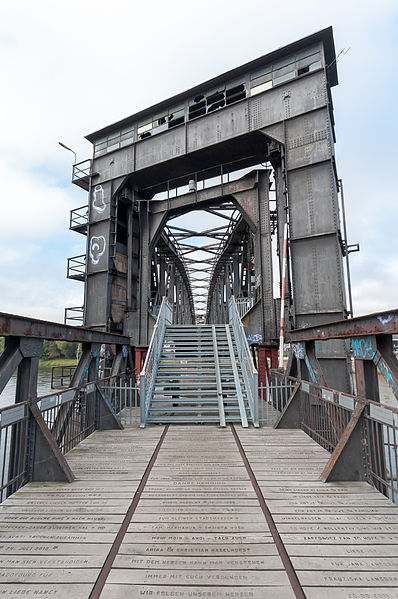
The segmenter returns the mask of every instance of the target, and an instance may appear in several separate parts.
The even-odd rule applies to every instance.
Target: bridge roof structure
[[[332,26],[326,28],[280,48],[206,81],[172,97],[100,129],[86,136],[87,141],[93,142],[115,129],[119,129],[153,114],[161,111],[168,107],[184,101],[203,91],[204,88],[211,88],[227,81],[235,79],[246,73],[259,68],[263,65],[281,58],[287,55],[300,50],[308,45],[322,41],[324,45],[326,63],[328,66],[327,70],[328,82],[331,87],[338,85],[338,79],[336,63],[336,59]]]

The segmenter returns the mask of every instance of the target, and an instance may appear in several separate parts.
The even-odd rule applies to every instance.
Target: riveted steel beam
[[[4,313],[0,313],[0,336],[10,336],[19,337],[38,338],[50,340],[61,340],[73,342],[103,343],[112,344],[130,344],[130,338],[121,335],[113,334],[85,328],[71,326],[53,322]]]
[[[325,324],[293,330],[287,333],[286,337],[288,342],[316,340],[323,340],[343,338],[357,337],[365,335],[382,334],[393,334],[398,333],[398,309],[388,311],[375,313],[354,318],[341,320]]]

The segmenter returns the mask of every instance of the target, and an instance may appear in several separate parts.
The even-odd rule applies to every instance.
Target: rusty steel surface
[[[0,336],[11,336],[20,337],[39,338],[51,340],[63,340],[73,342],[86,342],[130,345],[130,338],[121,335],[93,330],[85,328],[66,325],[59,323],[4,313],[0,313]]]
[[[345,458],[346,465],[349,469],[346,476],[341,477],[337,480],[356,480],[350,467],[353,460],[348,448],[348,442],[353,436],[354,431],[358,424],[366,408],[366,404],[362,404],[358,403],[352,413],[348,423],[340,437],[338,442],[331,456],[322,473],[321,478],[323,482],[328,482],[329,480],[333,480],[332,475],[337,463],[342,457],[344,451],[348,452]],[[366,438],[361,438],[359,443],[354,446],[355,457],[356,459],[360,458],[360,451],[357,450],[361,443],[366,444]],[[358,473],[358,480],[363,480],[360,477],[360,470]],[[344,467],[343,462],[342,465]]]
[[[354,337],[373,334],[393,334],[398,333],[398,309],[383,312],[379,312],[350,319],[341,320],[321,325],[292,330],[286,334],[287,341],[289,342],[334,339]]]
[[[46,480],[49,475],[49,472],[59,480],[65,479],[69,483],[76,479],[68,463],[61,450],[50,431],[37,404],[33,402],[28,405],[43,438],[42,443],[44,450],[40,453],[41,457],[41,461],[35,464],[34,480]],[[54,464],[50,464],[53,459]]]

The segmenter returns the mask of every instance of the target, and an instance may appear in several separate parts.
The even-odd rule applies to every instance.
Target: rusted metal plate
[[[52,340],[58,340],[78,342],[121,344],[130,345],[130,338],[120,335],[102,332],[68,325],[10,314],[0,312],[0,336],[10,336],[34,338],[38,338]]]
[[[296,329],[286,333],[286,339],[290,342],[316,340],[322,340],[355,337],[367,335],[382,334],[393,334],[398,333],[398,309],[381,312],[349,319],[342,320],[322,325],[317,325],[313,327],[308,327],[300,329]]]

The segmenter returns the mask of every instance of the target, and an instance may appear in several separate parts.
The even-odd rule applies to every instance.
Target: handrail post
[[[166,297],[163,297],[162,302],[153,332],[144,364],[140,377],[140,426],[145,427],[151,403],[151,400],[164,339],[166,327],[172,323],[173,319],[173,309]]]
[[[259,426],[258,409],[258,375],[257,370],[254,365],[253,358],[251,354],[234,296],[231,296],[228,303],[229,322],[232,327],[234,334],[238,353],[238,357],[241,367],[251,415],[254,426]]]
[[[140,375],[140,426],[143,427],[145,426],[145,407],[146,399],[145,380],[145,376],[142,372]]]

